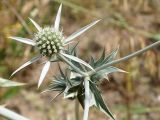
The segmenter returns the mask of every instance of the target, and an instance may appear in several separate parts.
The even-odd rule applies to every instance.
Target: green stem
[[[83,72],[69,61],[68,62],[68,58],[67,60],[63,55],[59,54],[57,54],[60,58],[61,59],[75,70],[75,71],[84,76],[86,76],[86,73]]]
[[[124,57],[113,61],[101,66],[101,67],[96,68],[95,71],[92,71],[89,72],[88,75],[91,75],[95,73],[96,70],[97,71],[101,70],[109,66],[122,62],[132,58],[141,54],[153,48],[154,47],[158,46],[160,44],[160,40],[156,42],[140,50],[130,54]]]
[[[89,90],[89,82],[90,78],[89,77],[85,77],[84,81],[85,93],[84,107],[84,113],[83,120],[88,120],[89,108],[90,95]]]

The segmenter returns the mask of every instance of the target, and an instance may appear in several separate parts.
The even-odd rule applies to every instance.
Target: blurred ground
[[[105,46],[107,53],[120,46],[120,50],[117,59],[144,47],[156,41],[155,37],[159,36],[160,28],[160,8],[159,10],[160,0],[101,0],[76,1],[72,0],[63,0],[62,19],[61,24],[65,35],[67,36],[76,30],[96,19],[102,19],[102,21],[93,28],[76,39],[81,41],[78,47],[79,49],[79,56],[87,61],[90,55],[98,57]],[[118,120],[160,120],[160,53],[159,55],[160,47],[158,47],[142,55],[117,65],[120,68],[129,72],[129,74],[115,74],[110,75],[110,82],[103,82],[100,87],[101,87],[104,98],[107,104]],[[60,2],[52,0],[1,0],[0,3],[0,68],[0,74],[2,77],[9,78],[10,74],[19,66],[36,54],[35,50],[23,44],[7,39],[8,36],[32,37],[35,30],[31,23],[29,22],[28,17],[30,17],[42,25],[52,25]],[[13,80],[29,83],[26,87],[20,88],[0,89],[0,103],[2,104],[6,103],[9,108],[33,120],[37,119],[40,120],[75,120],[74,106],[75,102],[73,101],[65,101],[62,96],[58,97],[55,101],[51,102],[50,101],[57,93],[41,93],[49,83],[51,76],[57,73],[57,65],[53,64],[51,69],[41,89],[37,91],[37,83],[42,66],[41,62],[33,64],[15,75]],[[102,113],[93,108],[90,112],[90,120],[106,120],[107,117]]]

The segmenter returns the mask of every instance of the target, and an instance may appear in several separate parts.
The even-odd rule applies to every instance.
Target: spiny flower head
[[[39,88],[47,73],[52,62],[59,60],[63,60],[64,61],[68,59],[70,59],[74,61],[82,64],[93,70],[93,68],[87,63],[79,58],[78,57],[67,54],[66,53],[64,50],[64,46],[68,45],[69,44],[77,37],[96,24],[96,23],[100,21],[100,20],[95,21],[83,27],[79,30],[75,32],[66,38],[64,38],[62,32],[59,27],[60,25],[61,14],[62,4],[61,4],[58,10],[56,18],[53,26],[51,27],[41,27],[40,25],[30,18],[30,20],[36,28],[37,30],[37,34],[36,32],[33,39],[24,38],[20,37],[8,37],[10,38],[20,42],[28,44],[33,46],[37,48],[41,52],[37,56],[33,58],[29,61],[25,63],[21,66],[15,71],[13,72],[11,76],[13,75],[25,67],[37,61],[43,57],[41,56],[45,56],[48,58],[43,68],[39,79],[38,86]]]
[[[62,34],[63,33],[59,31],[55,31],[53,28],[49,27],[45,27],[40,31],[39,31],[36,33],[34,38],[36,42],[36,45],[42,55],[49,57],[50,57],[56,53],[61,52],[59,51],[63,49],[63,44],[64,38]]]

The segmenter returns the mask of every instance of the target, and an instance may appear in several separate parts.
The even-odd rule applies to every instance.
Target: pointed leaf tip
[[[59,7],[55,21],[54,26],[55,30],[57,30],[58,32],[60,23],[61,16],[62,4],[62,2]]]
[[[31,21],[38,31],[41,31],[42,28],[40,27],[38,23],[36,23],[33,19],[29,18],[30,22]]]
[[[27,38],[17,37],[12,36],[7,38],[12,39],[20,42],[34,46],[35,46],[36,43],[32,40]]]
[[[41,73],[40,78],[38,82],[38,88],[39,88],[43,81],[49,69],[51,62],[49,60],[44,66]]]
[[[20,66],[20,67],[11,74],[10,78],[19,71],[29,65],[33,63],[34,62],[38,61],[41,57],[41,55],[40,55],[38,56],[37,56],[33,58],[29,61]]]
[[[101,20],[97,20],[83,27],[69,36],[69,37],[65,39],[65,44],[66,44],[72,41],[72,40],[80,35],[93,26]]]

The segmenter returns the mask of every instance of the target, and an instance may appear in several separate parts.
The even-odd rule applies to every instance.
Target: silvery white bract
[[[77,31],[70,35],[69,37],[65,38],[64,37],[62,32],[59,28],[61,15],[62,4],[61,4],[58,11],[53,27],[45,27],[43,28],[38,25],[34,20],[30,19],[31,22],[33,23],[37,30],[37,34],[36,32],[35,35],[33,39],[24,38],[18,37],[8,37],[10,38],[17,41],[31,45],[39,49],[40,55],[38,55],[18,68],[17,70],[13,72],[11,76],[12,76],[23,68],[37,61],[43,57],[44,56],[46,56],[48,59],[43,68],[39,79],[38,86],[39,87],[43,81],[48,71],[52,61],[51,59],[55,58],[55,56],[62,56],[68,59],[70,59],[79,63],[80,63],[93,70],[93,68],[88,64],[84,61],[76,57],[65,53],[64,51],[64,47],[74,41],[72,40],[77,37],[90,28],[98,22],[100,21],[98,20],[93,22]]]

